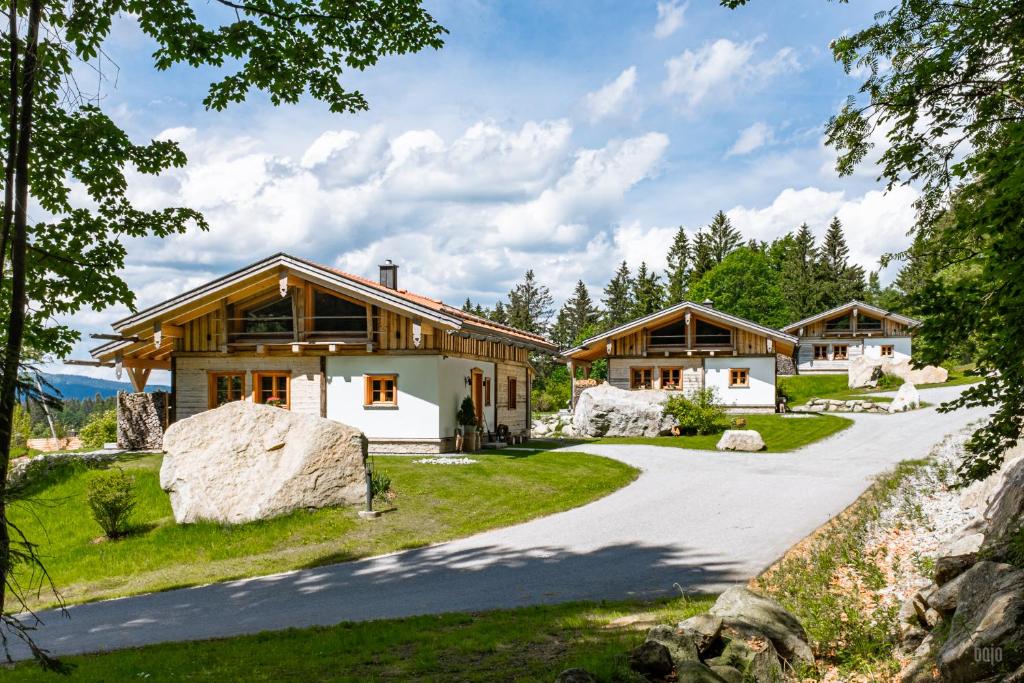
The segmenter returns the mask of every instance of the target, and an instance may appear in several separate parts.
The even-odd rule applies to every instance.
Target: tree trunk
[[[31,0],[25,52],[17,135],[17,152],[14,171],[16,201],[11,236],[11,264],[12,270],[9,327],[3,359],[3,373],[0,379],[0,611],[4,611],[11,567],[10,536],[7,521],[7,475],[9,466],[13,416],[16,400],[16,388],[26,316],[27,302],[26,284],[27,218],[27,207],[29,199],[28,169],[29,165],[38,33],[41,11],[41,0]]]
[[[14,166],[17,149],[18,108],[18,71],[17,0],[11,0],[8,10],[9,14],[9,91],[8,130],[6,155],[4,167],[4,202],[0,232],[0,285],[2,285],[5,275],[5,263],[13,216],[14,184]]]

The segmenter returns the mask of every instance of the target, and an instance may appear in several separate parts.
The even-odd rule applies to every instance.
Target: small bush
[[[108,538],[113,539],[126,535],[128,528],[128,521],[137,503],[134,478],[119,469],[99,472],[91,477],[88,486],[88,504],[94,519]]]
[[[458,423],[465,427],[475,426],[477,424],[476,413],[472,398],[467,395],[463,400],[457,412],[456,417]]]
[[[395,492],[392,488],[392,480],[386,471],[374,470],[371,474],[371,493],[373,501],[382,504],[391,504],[396,496]]]
[[[725,409],[718,401],[716,392],[712,387],[695,391],[690,396],[682,395],[670,397],[664,408],[664,414],[676,420],[682,433],[708,435],[724,430],[727,425]]]
[[[94,416],[82,429],[79,435],[82,440],[83,445],[89,448],[101,448],[104,443],[115,442],[117,438],[117,420],[116,409],[110,409]]]

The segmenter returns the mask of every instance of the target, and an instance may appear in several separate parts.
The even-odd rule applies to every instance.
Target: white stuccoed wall
[[[863,342],[864,346],[864,356],[868,358],[880,359],[880,347],[883,345],[892,345],[894,348],[894,359],[910,358],[912,347],[911,337],[907,337],[879,338],[865,338]]]
[[[440,429],[438,372],[441,360],[439,356],[338,356],[326,358],[327,386],[327,418],[361,429],[369,439],[437,439],[444,435]],[[364,407],[364,378],[365,374],[398,374],[398,407]]]
[[[485,378],[491,378],[491,406],[484,405],[483,410],[488,429],[493,431],[495,424],[495,364],[490,362],[450,357],[439,359],[439,376],[438,381],[441,437],[453,436],[456,425],[455,413],[465,397],[471,395],[471,387],[466,385],[465,378],[470,375],[473,369],[479,369]]]
[[[719,400],[727,406],[773,407],[775,403],[775,357],[760,357],[726,356],[705,358],[705,386],[708,388],[715,387]],[[750,386],[745,388],[729,388],[729,372],[731,368],[749,368]]]

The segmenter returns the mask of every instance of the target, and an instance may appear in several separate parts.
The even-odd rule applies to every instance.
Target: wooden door
[[[483,425],[483,372],[474,368],[472,371],[472,399],[474,406],[475,416],[478,424]]]

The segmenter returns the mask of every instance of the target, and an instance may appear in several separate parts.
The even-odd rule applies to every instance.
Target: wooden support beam
[[[127,341],[136,343],[140,341],[138,335],[132,336],[126,336],[118,334],[102,333],[91,333],[90,337],[94,339],[117,341]]]
[[[162,346],[164,338],[182,338],[184,335],[184,329],[182,326],[156,322],[153,326],[153,342],[156,347]]]
[[[67,359],[62,362],[66,365],[92,367],[115,367],[113,362],[94,361],[71,359]]]
[[[135,368],[128,368],[127,370],[130,381],[136,393],[143,393],[147,382],[151,372],[151,369]]]
[[[279,293],[282,299],[288,295],[289,281],[289,277],[287,269],[282,268],[279,272],[278,279],[278,283]]]
[[[336,353],[338,349],[338,345],[336,344],[328,344],[328,349],[330,353]]]
[[[302,352],[302,345],[298,343],[295,343],[291,344],[291,349],[292,353],[299,354]]]

